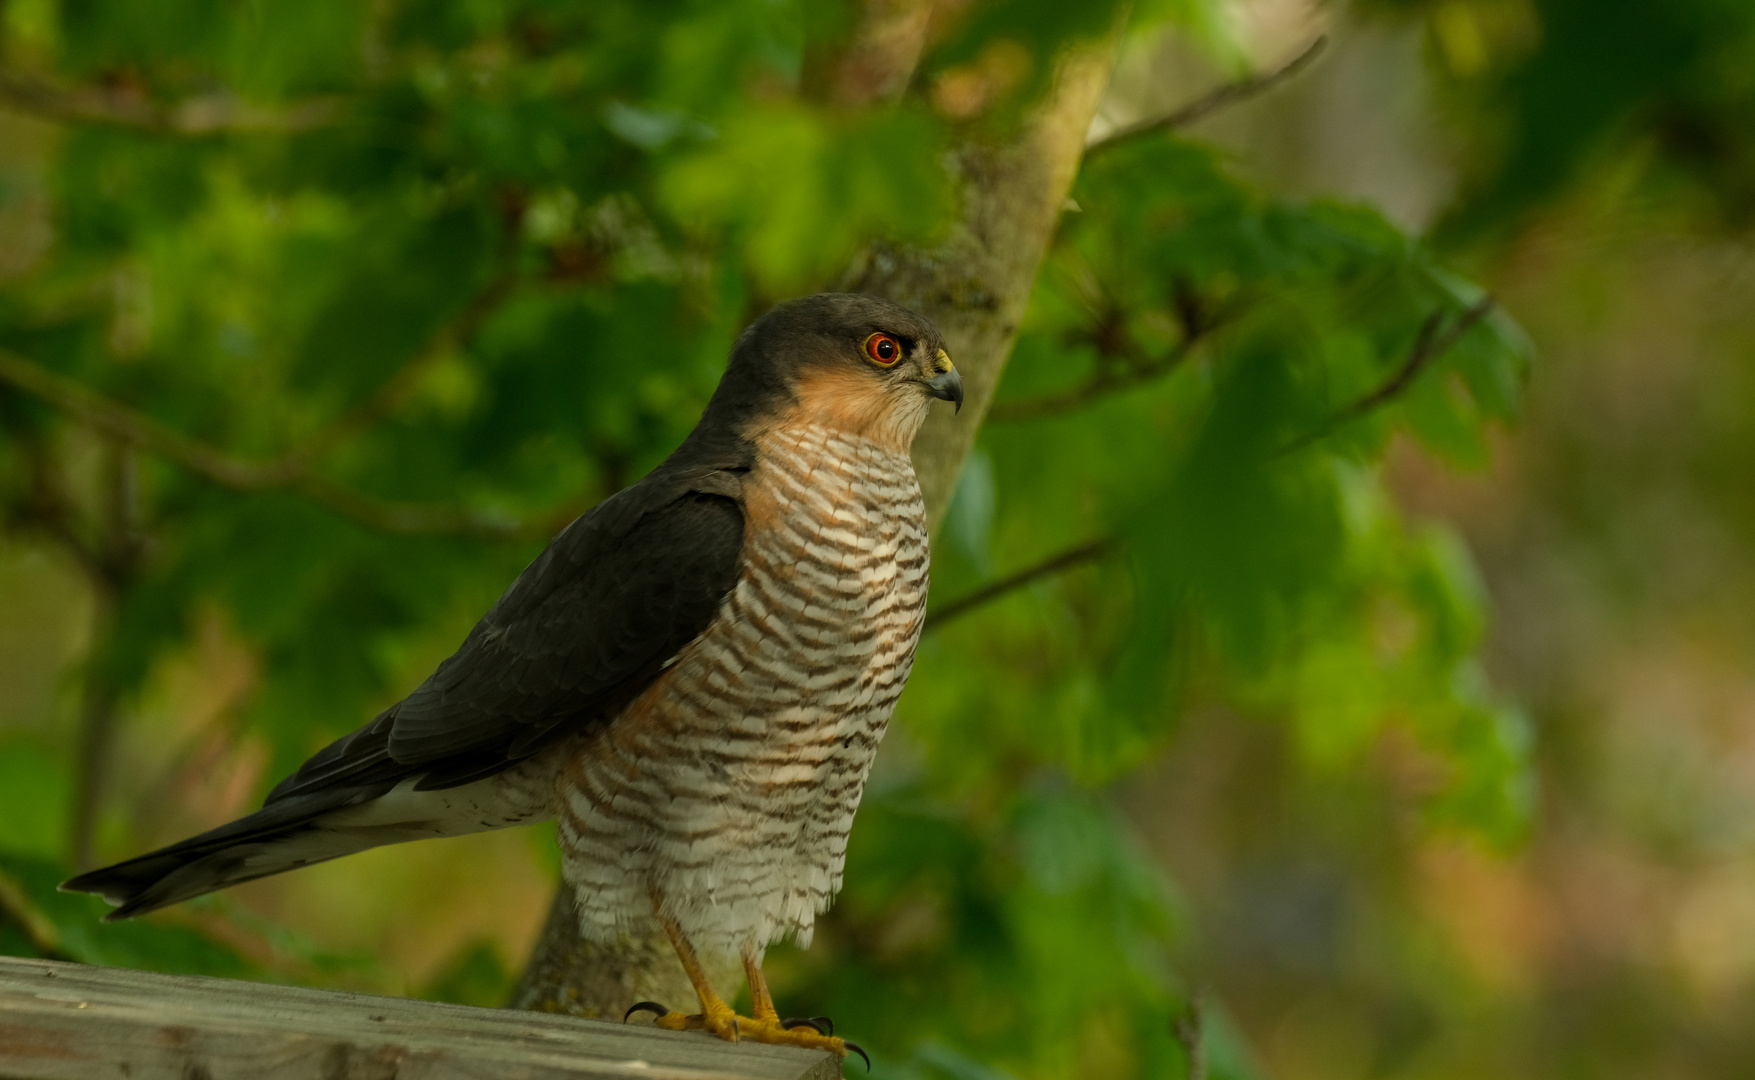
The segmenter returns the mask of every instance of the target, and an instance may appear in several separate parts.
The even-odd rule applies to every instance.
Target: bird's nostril
[[[925,383],[929,392],[935,398],[953,402],[959,412],[964,397],[963,386],[960,374],[953,369],[947,369]]]

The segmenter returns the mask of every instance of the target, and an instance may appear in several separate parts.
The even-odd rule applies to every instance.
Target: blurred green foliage
[[[1575,189],[1632,169],[1680,193],[1701,198],[1704,219],[1739,231],[1755,220],[1755,157],[1747,134],[1755,117],[1755,84],[1750,60],[1755,48],[1755,8],[1741,0],[1677,0],[1655,5],[1633,0],[1361,0],[1362,9],[1421,16],[1440,70],[1448,76],[1454,113],[1473,140],[1463,170],[1469,186],[1435,232],[1446,246],[1504,237],[1535,210]]]
[[[944,762],[961,773],[998,770],[1008,783],[1050,762],[1090,784],[1111,780],[1157,746],[1188,701],[1219,697],[1295,721],[1314,760],[1335,765],[1362,751],[1386,722],[1406,723],[1456,768],[1456,790],[1481,784],[1503,797],[1472,800],[1467,823],[1510,840],[1527,810],[1518,720],[1480,692],[1470,662],[1482,628],[1481,596],[1462,553],[1443,534],[1407,526],[1384,496],[1374,471],[1392,431],[1402,424],[1441,456],[1479,462],[1484,424],[1513,416],[1524,356],[1515,327],[1496,317],[1470,328],[1381,409],[1346,415],[1407,363],[1433,313],[1458,313],[1479,298],[1379,216],[1359,208],[1275,203],[1241,185],[1207,149],[1155,140],[1097,155],[1078,180],[1073,214],[1057,240],[985,438],[1000,498],[983,535],[1016,562],[1095,534],[1118,536],[1127,558],[1081,588],[1032,590],[995,605],[1011,614],[946,631],[927,645],[909,717],[963,748]],[[1083,402],[1080,389],[1107,381],[1140,381],[1139,388]],[[987,664],[941,664],[948,643]],[[963,571],[967,544],[937,562]]]
[[[232,977],[262,977],[265,972],[222,945],[188,928],[140,924],[103,925],[98,922],[108,906],[95,898],[56,893],[55,886],[63,877],[65,865],[57,860],[6,854],[0,856],[0,906],[7,918],[0,921],[0,946],[7,955],[40,956],[97,964]]]
[[[125,408],[135,431],[175,432],[130,452],[48,394],[0,381],[0,505],[10,534],[69,552],[98,598],[97,633],[79,679],[134,704],[211,617],[257,659],[234,737],[269,747],[258,789],[419,680],[559,524],[659,461],[695,422],[739,327],[774,299],[830,286],[871,241],[930,244],[952,227],[959,204],[950,148],[966,138],[1004,138],[1045,86],[1058,45],[1112,24],[1117,7],[1022,0],[979,4],[939,26],[901,100],[850,107],[834,102],[821,73],[860,45],[857,5],[748,0],[690,3],[410,0],[406,3],[12,0],[1,9],[3,71],[59,122],[42,155],[53,246],[0,286],[0,354]],[[1082,168],[995,406],[934,550],[935,604],[1095,539],[1108,556],[1018,589],[930,634],[850,847],[846,892],[810,951],[777,950],[774,977],[789,1012],[831,1012],[892,1077],[1183,1076],[1171,1022],[1189,992],[1174,962],[1188,932],[1173,892],[1111,804],[1110,791],[1162,748],[1191,710],[1219,707],[1289,726],[1302,768],[1321,774],[1355,769],[1387,738],[1406,737],[1436,778],[1416,800],[1426,825],[1513,844],[1533,811],[1528,727],[1479,672],[1484,594],[1456,537],[1401,513],[1381,479],[1386,449],[1402,433],[1445,462],[1481,465],[1489,426],[1516,417],[1528,354],[1518,329],[1426,245],[1370,207],[1274,198],[1197,140],[1158,134],[1101,148]],[[1744,78],[1711,79],[1755,32],[1738,4],[1424,4],[1435,45],[1459,75],[1454,102],[1488,152],[1440,241],[1499,228],[1639,135],[1701,150],[1663,157],[1715,187],[1728,214],[1749,205],[1746,160],[1712,142],[1755,101]],[[70,706],[55,729],[0,734],[0,863],[18,910],[0,905],[0,949],[175,970],[334,982],[354,963],[292,941],[253,961],[174,920],[100,927],[93,902],[54,895],[80,784]],[[490,943],[471,943],[424,990],[432,997],[488,1005],[502,998],[511,969]],[[1135,34],[1174,27],[1228,63],[1219,2],[1141,4]],[[1250,1053],[1217,1006],[1207,1016],[1213,1076],[1254,1076]],[[126,855],[147,836],[113,796],[99,802],[99,850]],[[963,116],[936,94],[953,76],[990,79],[985,112]],[[1455,12],[1505,49],[1469,68]],[[208,914],[275,935],[224,903]],[[1638,12],[1651,32],[1615,29]]]

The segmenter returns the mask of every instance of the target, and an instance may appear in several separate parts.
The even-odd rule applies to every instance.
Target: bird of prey
[[[600,940],[664,931],[700,997],[699,1014],[664,1013],[659,1026],[847,1051],[839,1037],[782,1025],[760,970],[765,946],[789,933],[804,942],[841,885],[846,839],[874,755],[912,665],[927,596],[927,528],[909,449],[935,398],[961,405],[964,389],[936,329],[920,315],[874,296],[827,294],[786,302],[752,324],[735,343],[725,373],[690,436],[652,473],[571,522],[509,587],[451,656],[407,697],[312,757],[270,792],[262,810],[182,842],[72,879],[63,888],[99,894],[118,906],[107,918],[126,918],[238,883],[383,845],[557,818],[565,878],[575,891],[584,935]],[[698,954],[741,955],[750,984],[754,1017],[739,1020],[706,979]]]

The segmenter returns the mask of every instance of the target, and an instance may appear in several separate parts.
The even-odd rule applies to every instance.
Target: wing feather
[[[736,581],[745,522],[735,476],[718,475],[680,479],[656,477],[626,490],[575,521],[527,568],[469,634],[460,648],[404,700],[318,753],[270,794],[268,803],[337,787],[383,789],[415,777],[421,790],[454,786],[492,776],[562,737],[609,722],[662,671],[681,649],[707,628]]]

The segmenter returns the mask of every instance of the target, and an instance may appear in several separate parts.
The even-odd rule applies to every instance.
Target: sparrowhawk
[[[927,529],[909,448],[935,397],[962,405],[962,385],[938,333],[922,316],[876,297],[828,293],[783,304],[752,324],[734,344],[726,371],[695,429],[663,464],[565,527],[426,681],[366,725],[323,749],[272,790],[261,810],[200,835],[65,883],[120,905],[108,917],[122,919],[231,885],[386,844],[554,819],[585,935],[601,940],[661,930],[668,935],[700,995],[701,1013],[661,1015],[660,1026],[846,1050],[840,1038],[782,1027],[760,971],[765,946],[788,933],[807,943],[815,920],[840,887],[848,831],[876,750],[911,667],[927,597]],[[756,1015],[740,1023],[705,977],[696,951],[743,957]]]

